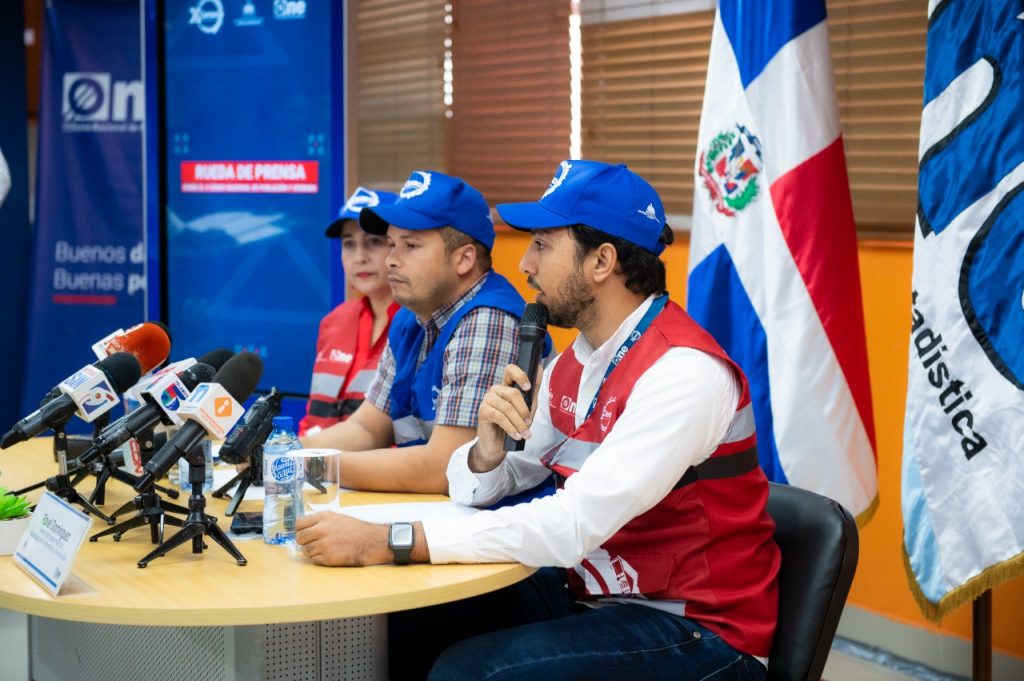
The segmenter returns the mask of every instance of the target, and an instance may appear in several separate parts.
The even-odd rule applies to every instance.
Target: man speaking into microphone
[[[768,483],[758,464],[747,378],[711,337],[668,297],[661,253],[672,238],[656,190],[624,166],[572,159],[564,162],[538,202],[497,206],[500,214],[514,228],[531,231],[531,243],[520,264],[554,325],[579,329],[579,336],[543,373],[531,412],[522,396],[535,379],[511,364],[480,406],[477,438],[455,450],[446,472],[453,501],[483,507],[553,476],[559,488],[554,495],[460,519],[376,525],[343,516],[327,537],[313,515],[298,522],[297,542],[312,561],[327,565],[365,565],[392,562],[464,563],[513,561],[544,568],[519,584],[473,599],[392,615],[389,620],[389,671],[392,679],[521,679],[763,679],[776,623],[779,552],[773,540],[774,524],[766,510]],[[522,451],[507,451],[504,436],[526,441]]]

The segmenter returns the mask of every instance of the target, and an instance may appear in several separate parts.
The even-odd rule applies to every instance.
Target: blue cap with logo
[[[537,202],[498,204],[497,211],[509,226],[521,230],[547,229],[581,224],[627,241],[655,254],[660,254],[666,246],[661,237],[666,223],[664,210],[659,196],[650,184],[623,164],[614,165],[586,160],[566,160],[561,163],[546,191]]]
[[[361,211],[359,218],[360,224],[365,231],[375,234],[386,234],[389,225],[409,230],[426,230],[449,226],[481,242],[489,249],[493,246],[495,232],[489,206],[481,193],[463,180],[434,171],[417,171],[413,172],[399,193],[397,201],[392,205],[380,205]]]
[[[345,222],[349,220],[359,221],[359,215],[363,208],[394,204],[397,198],[397,194],[388,191],[366,189],[360,186],[353,193],[339,211],[339,217],[332,222],[325,230],[325,236],[332,238],[339,238]]]

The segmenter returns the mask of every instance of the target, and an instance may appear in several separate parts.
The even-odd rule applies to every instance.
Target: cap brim
[[[572,220],[549,210],[537,202],[529,202],[525,203],[497,204],[496,209],[502,219],[511,227],[518,230],[527,231],[539,229],[548,229],[568,226],[576,223]]]
[[[329,238],[339,238],[346,222],[357,219],[350,217],[341,217],[330,223],[325,230],[324,235]]]
[[[409,230],[423,230],[444,227],[448,223],[440,222],[434,218],[422,214],[404,206],[395,204],[396,205],[378,206],[371,208],[365,208],[360,212],[359,223],[363,230],[369,233],[382,235],[387,233],[389,225]]]

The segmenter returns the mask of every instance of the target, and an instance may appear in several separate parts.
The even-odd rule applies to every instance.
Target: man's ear
[[[621,268],[618,261],[617,251],[612,244],[605,242],[592,251],[590,255],[593,260],[592,275],[596,284],[606,281],[613,275],[621,273]]]
[[[475,245],[471,243],[467,243],[455,249],[450,255],[457,275],[464,276],[473,271],[477,262],[477,251]]]

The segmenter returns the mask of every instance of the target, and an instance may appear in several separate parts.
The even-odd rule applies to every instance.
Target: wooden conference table
[[[85,541],[72,570],[88,587],[83,593],[51,597],[7,556],[0,557],[0,607],[43,618],[106,625],[145,625],[164,628],[239,627],[246,625],[277,625],[363,617],[379,629],[384,618],[370,616],[453,601],[495,590],[527,578],[534,570],[517,564],[375,566],[366,568],[333,569],[316,566],[287,547],[267,545],[260,540],[234,542],[249,563],[242,567],[209,537],[203,554],[192,554],[190,542],[180,546],[141,569],[135,563],[153,548],[148,525],[127,531],[118,543],[106,536],[97,542]],[[56,473],[49,438],[37,438],[0,453],[0,485],[14,490]],[[345,493],[340,496],[342,505],[445,500],[439,495]],[[133,490],[118,481],[110,480],[103,510],[110,513],[135,496]],[[227,502],[207,496],[207,510],[225,531],[231,520],[222,514]],[[93,488],[91,478],[78,485],[84,496]],[[108,527],[104,522],[93,518],[92,534]],[[187,507],[187,493],[173,502]],[[167,525],[165,538],[178,529]],[[378,671],[367,677],[382,677]]]

